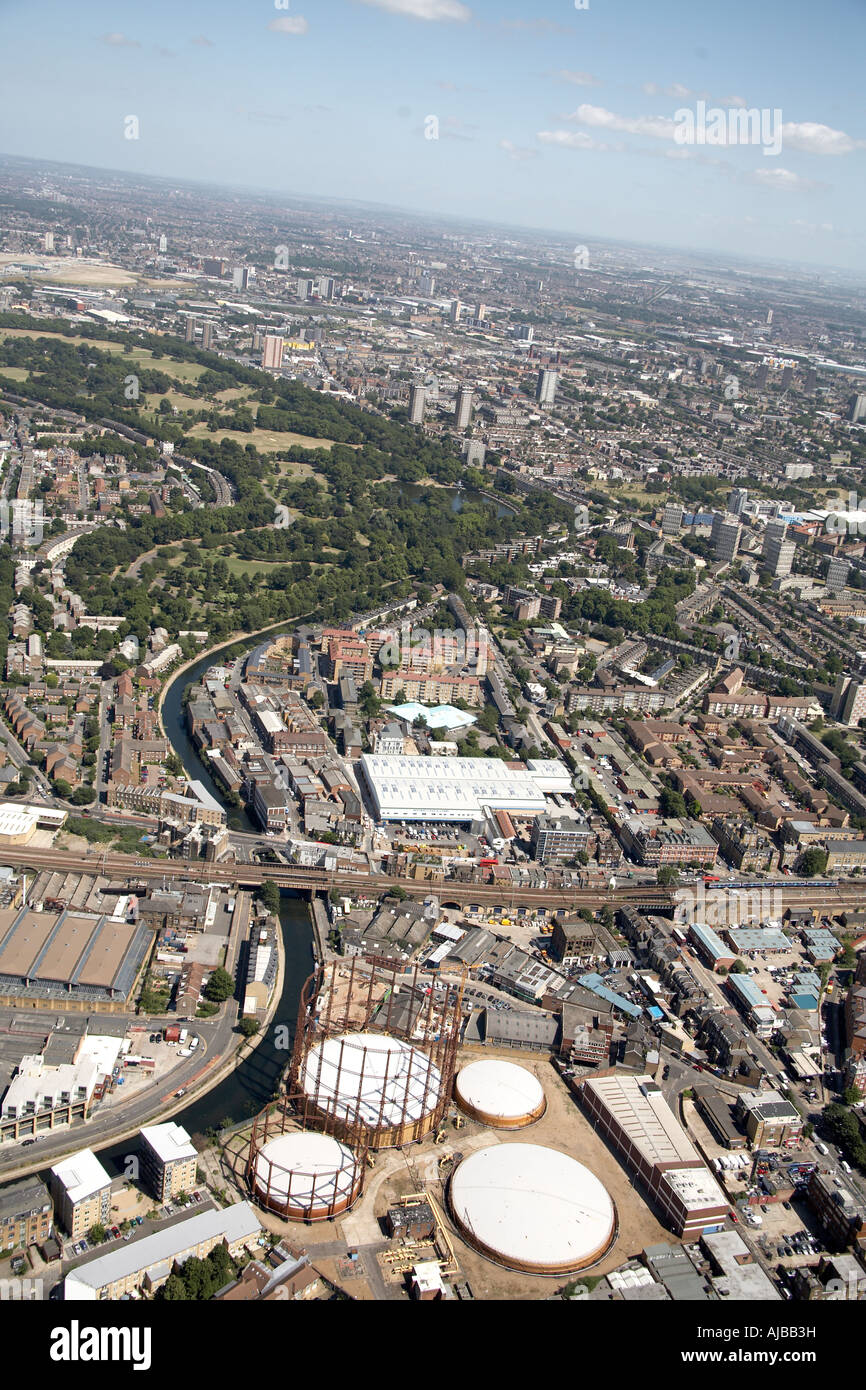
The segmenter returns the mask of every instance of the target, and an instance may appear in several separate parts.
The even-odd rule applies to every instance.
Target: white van
[[[840,1162],[840,1166],[845,1173],[851,1173],[851,1168],[849,1164],[843,1159]]]
[[[815,1140],[815,1146],[818,1151],[825,1156],[828,1155],[829,1151],[825,1143],[819,1140]]]

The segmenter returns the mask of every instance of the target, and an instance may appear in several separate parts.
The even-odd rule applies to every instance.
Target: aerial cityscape
[[[770,1318],[729,1360],[815,1360],[814,1352],[775,1349],[819,1304],[866,1300],[866,302],[862,106],[854,96],[865,14],[849,2],[767,4],[744,33],[748,7],[598,0],[520,9],[450,0],[326,0],[321,6],[155,5],[141,15],[95,0],[50,24],[15,4],[0,25],[22,58],[0,103],[0,1059],[0,1299],[46,1305],[62,1333],[52,1360],[85,1360],[79,1303],[110,1303],[112,1325],[165,1324],[165,1301],[698,1303],[695,1337]]]

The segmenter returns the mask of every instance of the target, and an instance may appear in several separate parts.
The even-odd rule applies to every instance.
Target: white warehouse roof
[[[432,820],[469,821],[480,818],[486,809],[540,816],[546,809],[545,790],[571,790],[571,783],[564,765],[545,760],[538,764],[538,775],[528,768],[515,769],[496,758],[458,758],[445,760],[416,756],[376,754],[364,754],[359,765],[372,794],[378,818],[382,820]],[[554,777],[553,768],[561,768],[562,786],[558,776]]]

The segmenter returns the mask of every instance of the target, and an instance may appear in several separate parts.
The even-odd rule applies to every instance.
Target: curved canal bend
[[[255,1114],[271,1099],[290,1054],[285,1047],[277,1048],[276,1041],[286,1036],[282,1028],[288,1029],[289,1047],[293,1039],[301,988],[314,967],[311,924],[308,904],[302,897],[283,890],[280,910],[284,955],[283,989],[265,1037],[240,1065],[211,1090],[172,1117],[193,1136],[203,1136],[208,1130],[221,1128],[229,1119],[236,1123]],[[190,777],[201,780],[224,805],[222,791],[200,759],[185,727],[182,698],[185,687],[200,680],[204,673],[230,651],[255,647],[257,636],[278,635],[276,629],[226,644],[178,675],[167,689],[162,711],[164,730]],[[122,1173],[130,1147],[129,1140],[109,1145],[98,1153],[111,1175]],[[230,826],[239,830],[256,830],[243,809],[226,807]]]

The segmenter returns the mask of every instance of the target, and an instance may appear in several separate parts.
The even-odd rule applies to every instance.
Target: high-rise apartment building
[[[214,329],[214,325],[209,322],[205,322],[202,326],[202,348],[206,350],[210,349],[212,345]]]
[[[860,720],[866,718],[866,683],[856,681],[851,677],[839,675],[830,705],[831,716],[848,727],[854,728],[858,726]]]
[[[740,522],[734,517],[728,514],[716,512],[713,518],[711,539],[714,549],[715,558],[727,564],[734,559],[738,551],[742,529]]]
[[[850,562],[841,556],[830,559],[826,580],[827,589],[838,591],[844,590],[850,570]]]
[[[187,318],[185,333],[185,342],[190,343],[195,341],[197,321],[194,317],[191,316]]]
[[[423,386],[418,385],[414,385],[410,388],[409,407],[409,421],[413,424],[423,424],[424,416],[426,401],[426,392]]]
[[[852,397],[850,407],[849,418],[852,423],[857,423],[866,417],[866,393],[859,393]]]
[[[739,518],[744,514],[748,501],[748,490],[741,488],[733,488],[728,497],[727,504],[728,511],[734,516]]]
[[[455,429],[462,430],[466,428],[471,424],[473,404],[473,392],[471,388],[461,385],[458,389],[455,408]]]
[[[278,370],[282,365],[284,341],[282,335],[266,334],[263,341],[262,358],[262,368],[268,370]]]
[[[787,537],[788,525],[780,519],[767,524],[762,551],[763,569],[778,579],[791,573],[796,550],[795,541]]]

